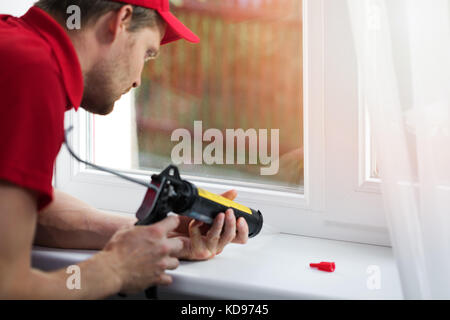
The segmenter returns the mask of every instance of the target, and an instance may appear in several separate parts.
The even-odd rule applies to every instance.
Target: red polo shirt
[[[0,15],[0,179],[34,191],[38,194],[38,211],[52,202],[53,194],[52,181],[54,162],[64,140],[64,112],[74,107],[76,111],[81,102],[83,90],[83,79],[78,57],[70,39],[63,28],[49,15],[37,7],[32,7],[25,15],[19,18],[7,15]]]

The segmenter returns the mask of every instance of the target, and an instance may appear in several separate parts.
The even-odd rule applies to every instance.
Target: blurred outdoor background
[[[202,39],[200,44],[191,44],[183,40],[162,47],[160,58],[148,63],[143,73],[142,85],[136,92],[135,100],[139,169],[162,169],[171,162],[170,158],[173,147],[179,143],[170,141],[172,132],[180,127],[190,131],[193,140],[194,121],[203,121],[203,132],[210,128],[216,128],[223,132],[225,157],[225,129],[268,129],[268,153],[270,154],[270,129],[280,129],[280,168],[278,174],[271,176],[260,176],[261,165],[199,165],[185,164],[180,166],[182,174],[193,174],[203,176],[278,185],[288,187],[298,187],[303,185],[303,115],[302,0],[177,0],[172,2],[172,12]],[[248,141],[246,151],[248,159]]]

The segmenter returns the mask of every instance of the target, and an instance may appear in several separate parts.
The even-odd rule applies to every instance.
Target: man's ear
[[[124,5],[116,12],[112,14],[108,24],[108,31],[114,40],[120,33],[124,32],[128,29],[130,25],[132,20],[133,8],[131,5]]]

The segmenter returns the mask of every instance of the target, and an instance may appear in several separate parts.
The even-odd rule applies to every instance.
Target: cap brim
[[[184,39],[190,42],[195,43],[200,42],[200,38],[196,35],[182,23],[170,12],[157,11],[163,19],[167,24],[166,33],[161,42],[161,45],[163,45],[177,40]]]

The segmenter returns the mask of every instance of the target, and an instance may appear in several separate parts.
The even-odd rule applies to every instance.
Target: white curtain
[[[371,120],[371,127],[376,143],[377,156],[392,245],[396,257],[405,299],[450,299],[450,0],[348,0],[358,61],[360,93]]]

